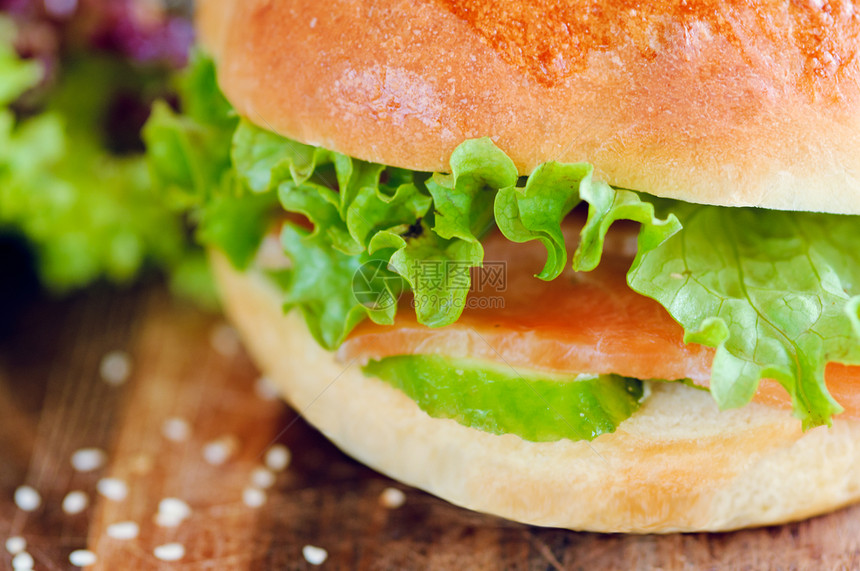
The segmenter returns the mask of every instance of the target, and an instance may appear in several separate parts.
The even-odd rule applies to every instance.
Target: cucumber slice
[[[568,375],[518,369],[485,361],[451,358],[435,355],[409,355],[390,357],[370,362],[362,369],[366,374],[379,378],[404,392],[432,417],[453,419],[461,424],[495,434],[512,433],[528,441],[591,440],[602,434],[613,432],[621,422],[638,409],[643,398],[643,381],[612,375]]]

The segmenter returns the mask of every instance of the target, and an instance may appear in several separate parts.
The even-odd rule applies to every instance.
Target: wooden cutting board
[[[38,569],[72,569],[68,553],[86,547],[99,557],[94,569],[261,570],[311,568],[301,552],[306,544],[324,548],[329,555],[322,568],[392,569],[397,568],[466,569],[691,569],[706,568],[759,569],[860,568],[860,507],[797,524],[731,533],[654,536],[601,535],[529,527],[466,511],[392,481],[348,459],[283,404],[262,398],[254,388],[259,375],[221,319],[172,299],[157,283],[123,293],[99,288],[66,302],[42,301],[29,308],[16,328],[0,342],[0,536],[23,535]],[[292,462],[277,478],[262,507],[249,507],[243,501],[243,491],[272,443],[285,444],[292,452]],[[176,527],[161,527],[153,521],[161,498],[178,497],[191,505],[192,515]],[[105,355],[118,350],[127,353],[131,371],[125,383],[114,387],[103,380],[99,370]],[[76,450],[90,447],[107,451],[106,466],[88,473],[75,472],[69,460]],[[14,489],[26,483],[42,494],[42,507],[27,514],[13,502]],[[98,496],[95,483],[102,477],[116,477],[128,485],[128,495],[122,502]],[[220,467],[204,460],[205,444],[223,438],[234,443],[233,455]],[[88,510],[71,516],[61,509],[62,498],[71,490],[85,491],[91,500]],[[184,418],[192,429],[186,441],[171,441],[161,433],[165,419]],[[107,536],[108,524],[134,520],[141,528],[138,538],[122,540]],[[156,546],[174,542],[184,545],[186,555],[178,562],[163,562],[153,555]],[[395,510],[382,506],[379,495],[389,486],[405,490],[407,502]],[[11,556],[3,550],[0,565],[11,569]]]

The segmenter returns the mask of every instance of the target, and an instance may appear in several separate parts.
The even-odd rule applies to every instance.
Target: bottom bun
[[[220,255],[212,256],[227,310],[253,357],[297,411],[345,452],[381,472],[463,507],[530,524],[592,531],[650,533],[727,530],[797,520],[832,510],[859,499],[860,491],[860,422],[835,420],[831,429],[820,427],[802,434],[799,422],[784,410],[756,404],[720,413],[708,393],[676,383],[651,383],[651,394],[636,413],[612,434],[605,434],[590,442],[531,443],[513,435],[494,435],[426,415],[409,397],[379,379],[364,376],[356,362],[341,363],[315,343],[297,310],[283,315],[279,294],[261,273],[236,273]]]

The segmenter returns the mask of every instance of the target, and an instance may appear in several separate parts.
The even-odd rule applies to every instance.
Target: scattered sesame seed
[[[17,571],[29,571],[33,569],[35,563],[33,558],[27,551],[23,551],[16,554],[12,560],[12,567]]]
[[[266,452],[265,459],[265,463],[268,468],[276,472],[282,471],[289,465],[291,458],[290,450],[285,446],[281,444],[275,444]]]
[[[23,511],[32,512],[39,508],[41,504],[41,495],[33,488],[27,485],[16,488],[14,495],[14,500],[17,506]]]
[[[316,25],[318,21],[316,17],[315,17],[311,19],[309,24],[310,26],[310,28],[315,28]]]
[[[223,464],[229,460],[237,450],[239,445],[238,439],[235,436],[227,435],[211,441],[204,445],[203,450],[203,456],[207,463],[217,466]]]
[[[230,357],[238,353],[240,345],[239,337],[235,329],[229,325],[225,324],[219,324],[211,330],[210,339],[210,343],[214,350],[223,356]]]
[[[120,385],[126,382],[131,372],[131,358],[125,351],[116,350],[105,354],[100,365],[100,375],[105,382],[111,385]]]
[[[161,512],[157,512],[152,520],[160,527],[164,527],[168,528],[177,527],[182,523],[183,519],[173,515],[165,514]]]
[[[71,515],[75,515],[84,511],[89,506],[89,497],[84,491],[70,491],[64,498],[62,502],[62,508],[65,513]]]
[[[103,450],[96,448],[82,448],[73,453],[71,459],[71,463],[74,469],[79,472],[89,472],[103,467],[107,460],[107,455]]]
[[[6,549],[10,554],[15,555],[25,550],[27,545],[26,541],[23,537],[19,536],[12,536],[7,539],[5,545]]]
[[[274,485],[276,478],[274,472],[264,467],[256,467],[251,474],[251,481],[254,486],[261,489],[267,489]]]
[[[278,399],[279,395],[277,389],[270,379],[265,376],[260,376],[255,383],[255,392],[258,397],[263,400],[270,401]]]
[[[404,505],[406,500],[406,496],[404,492],[398,488],[388,487],[380,494],[380,502],[383,507],[390,509],[396,509]]]
[[[169,497],[162,499],[159,503],[159,512],[178,516],[184,519],[185,518],[190,517],[192,511],[189,505],[184,501],[178,498]]]
[[[118,501],[124,500],[128,494],[128,486],[124,481],[117,478],[102,478],[97,483],[96,487],[98,492],[103,496],[111,500]]]
[[[162,426],[162,433],[165,438],[174,442],[182,442],[188,440],[191,432],[191,427],[188,421],[182,418],[173,417],[165,420]]]
[[[76,550],[70,553],[69,560],[72,565],[79,567],[84,567],[94,565],[97,561],[97,557],[95,553],[91,551],[82,549],[83,550]]]
[[[185,546],[179,543],[169,543],[155,547],[153,552],[155,557],[163,561],[176,561],[182,559],[185,554]]]
[[[670,277],[674,279],[684,279],[684,275],[680,273],[674,272],[672,273],[670,273]]]
[[[258,508],[265,504],[267,498],[265,491],[252,487],[248,487],[243,490],[242,498],[245,505],[252,508]]]
[[[189,505],[180,499],[176,498],[165,498],[160,501],[158,511],[155,517],[156,524],[162,527],[175,527],[179,525],[186,519],[191,516],[192,511]]]
[[[106,534],[113,539],[126,540],[134,539],[138,537],[140,529],[138,524],[133,521],[127,521],[123,522],[120,522],[109,525],[106,530]]]
[[[305,545],[302,549],[302,554],[307,562],[313,565],[320,565],[327,559],[328,555],[327,551],[322,548],[310,545]]]

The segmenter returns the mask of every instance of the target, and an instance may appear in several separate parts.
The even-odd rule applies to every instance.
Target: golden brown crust
[[[779,1],[630,2],[507,0],[384,0],[320,2],[313,0],[206,0],[200,3],[199,25],[204,43],[218,60],[221,86],[242,115],[285,136],[371,161],[419,170],[446,170],[451,151],[465,139],[488,135],[511,156],[524,174],[546,160],[592,161],[601,177],[615,185],[697,202],[860,214],[860,15],[851,2]]]
[[[656,383],[644,407],[612,433],[590,442],[530,443],[512,435],[497,436],[427,416],[408,397],[381,381],[363,376],[355,363],[341,364],[314,342],[296,311],[283,316],[277,294],[259,273],[237,274],[220,255],[213,257],[227,308],[253,356],[297,410],[337,445],[361,461],[393,477],[465,507],[532,524],[596,531],[658,533],[677,531],[724,530],[789,521],[828,511],[860,499],[860,423],[836,420],[832,429],[818,428],[804,434],[787,411],[754,404],[738,410],[718,412],[708,393],[683,386]]]

